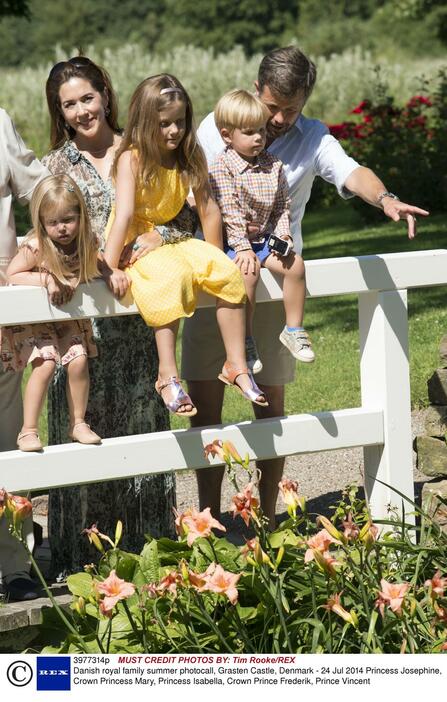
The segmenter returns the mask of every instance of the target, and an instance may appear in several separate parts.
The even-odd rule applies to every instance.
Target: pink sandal
[[[162,398],[165,405],[170,412],[178,416],[190,417],[197,415],[197,410],[188,394],[183,389],[178,377],[173,376],[165,380],[158,379],[155,384],[155,390]],[[169,386],[172,386],[171,391],[174,398],[170,400],[165,400],[162,395],[162,390]],[[191,405],[192,409],[188,411],[179,411],[184,405]]]
[[[252,375],[248,368],[233,369],[227,361],[224,364],[221,374],[217,378],[227,385],[234,387],[241,395],[250,401],[260,406],[268,407],[269,404],[264,393],[259,388],[256,384]],[[251,383],[251,388],[244,391],[237,382],[237,378],[245,373],[249,376]]]

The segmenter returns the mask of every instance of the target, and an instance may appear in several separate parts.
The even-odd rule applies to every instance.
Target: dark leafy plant
[[[398,194],[401,200],[417,204],[432,211],[444,211],[447,206],[447,179],[445,173],[444,156],[447,145],[447,69],[439,71],[436,87],[431,91],[427,83],[423,81],[421,94],[412,96],[403,107],[397,106],[393,98],[387,94],[387,88],[377,75],[377,97],[374,101],[362,100],[351,112],[351,119],[329,126],[331,133],[342,142],[347,151],[360,163],[373,169],[382,179],[389,190]],[[367,220],[379,218],[381,213],[357,198],[352,203]]]

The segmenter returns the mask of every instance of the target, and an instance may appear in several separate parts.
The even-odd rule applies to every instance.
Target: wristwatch
[[[395,200],[399,200],[400,199],[397,195],[393,193],[388,191],[383,191],[385,192],[380,193],[376,200],[377,205],[381,205],[382,201],[386,196]]]

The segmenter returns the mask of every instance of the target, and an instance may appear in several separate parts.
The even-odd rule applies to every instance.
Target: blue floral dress
[[[75,572],[93,560],[96,554],[81,531],[95,522],[102,533],[114,534],[116,522],[121,519],[124,526],[122,548],[136,552],[143,547],[145,534],[149,533],[156,537],[174,535],[172,508],[175,504],[175,476],[167,473],[50,490],[49,504],[49,533],[53,574]],[[86,419],[102,437],[107,438],[169,429],[169,422],[166,409],[153,387],[158,373],[158,360],[153,332],[137,314],[129,317],[101,318],[93,320],[93,332],[99,355],[90,365],[90,395]],[[43,158],[43,162],[52,173],[66,173],[76,181],[85,199],[93,230],[101,243],[114,198],[114,192],[111,177],[105,182],[91,163],[79,151],[73,142],[69,141]],[[68,415],[65,392],[65,374],[62,368],[55,379],[49,395],[49,444],[67,443]]]

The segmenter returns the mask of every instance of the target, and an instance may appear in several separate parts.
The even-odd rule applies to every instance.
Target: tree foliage
[[[248,57],[291,42],[298,42],[309,54],[329,56],[359,45],[377,55],[396,56],[396,51],[411,56],[423,54],[441,55],[447,42],[447,10],[444,0],[326,0],[325,4],[318,0],[241,0],[237,3],[226,0],[91,0],[78,0],[69,6],[57,0],[0,0],[0,66],[32,65],[48,62],[81,46],[85,49],[92,45],[100,51],[106,48],[115,49],[125,43],[139,44],[145,51],[165,53],[181,45],[211,48],[217,53],[227,52],[239,44]]]
[[[0,0],[0,18],[6,16],[19,16],[27,17],[29,12],[29,4],[28,0]]]

